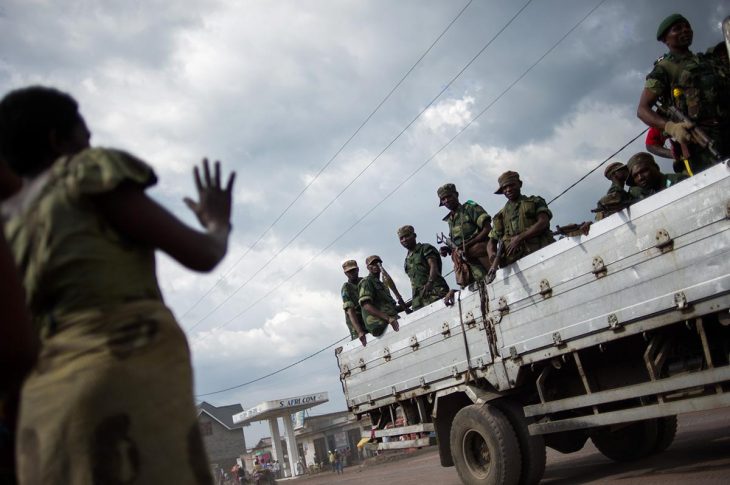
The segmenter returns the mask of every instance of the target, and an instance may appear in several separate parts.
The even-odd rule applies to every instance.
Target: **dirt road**
[[[624,485],[643,484],[657,484],[668,485],[692,483],[713,484],[730,484],[730,409],[684,415],[679,418],[679,429],[675,441],[667,451],[637,462],[625,464],[614,463],[601,455],[589,441],[582,451],[568,455],[563,455],[548,448],[547,454],[547,469],[542,483],[554,485],[585,483],[614,483]],[[398,461],[363,467],[347,467],[343,475],[338,476],[330,472],[286,482],[292,484],[331,484],[352,485],[361,484],[374,485],[383,484],[410,485],[423,484],[460,485],[455,468],[442,468],[439,464],[438,454],[435,449],[419,450]]]

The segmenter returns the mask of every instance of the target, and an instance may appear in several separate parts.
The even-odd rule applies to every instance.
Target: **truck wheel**
[[[653,419],[629,424],[613,432],[607,428],[598,430],[592,434],[591,439],[600,452],[609,459],[619,462],[633,461],[644,457],[652,453],[657,445],[658,433],[657,420]]]
[[[521,454],[516,434],[505,415],[493,406],[485,404],[483,405],[470,405],[463,408],[457,413],[453,421],[450,436],[450,443],[454,462],[462,482],[467,485],[513,485],[518,483],[521,470]]]
[[[539,483],[545,471],[546,459],[546,447],[543,435],[530,435],[528,429],[528,425],[535,420],[526,418],[522,406],[513,401],[505,399],[499,399],[491,403],[503,412],[514,429],[520,449],[522,461],[519,485],[533,485]]]
[[[657,419],[658,433],[657,441],[652,452],[659,453],[665,451],[672,443],[676,435],[677,429],[677,416],[670,416]]]

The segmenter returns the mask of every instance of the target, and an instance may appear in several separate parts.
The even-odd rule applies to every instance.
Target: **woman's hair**
[[[54,130],[59,137],[68,136],[74,127],[81,119],[77,103],[71,96],[56,89],[42,86],[32,86],[11,91],[0,102],[0,155],[17,174],[23,176],[36,174],[46,168],[49,156],[53,156],[49,135]]]

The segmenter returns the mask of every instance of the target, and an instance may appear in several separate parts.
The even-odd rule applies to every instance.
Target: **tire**
[[[561,453],[566,454],[577,452],[583,448],[589,436],[585,430],[574,430],[548,434],[543,436],[547,447],[549,447]]]
[[[676,435],[678,425],[676,416],[670,416],[657,419],[658,433],[657,441],[653,450],[654,453],[660,453],[666,450],[672,443]]]
[[[451,427],[450,442],[454,462],[462,482],[467,485],[516,485],[519,481],[521,469],[521,455],[517,437],[510,423],[503,413],[491,405],[470,405],[463,408],[456,414]]]
[[[603,455],[612,460],[619,462],[626,462],[640,459],[654,452],[658,437],[658,429],[657,420],[653,419],[629,424],[615,431],[611,431],[607,428],[596,431],[591,437],[594,444]]]
[[[533,436],[529,434],[528,425],[534,420],[531,418],[525,418],[522,406],[515,402],[506,399],[502,399],[490,403],[504,413],[514,430],[517,438],[521,454],[522,464],[519,485],[533,485],[539,483],[544,473],[546,464],[546,447],[544,437],[540,435]]]

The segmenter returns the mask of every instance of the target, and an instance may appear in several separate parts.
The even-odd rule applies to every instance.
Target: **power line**
[[[331,242],[290,275],[240,312],[199,339],[201,341],[232,322],[247,312],[274,292],[299,273],[347,234],[364,219],[378,208],[412,178],[424,168],[470,126],[485,113],[505,95],[522,79],[530,72],[544,59],[596,10],[607,0],[602,0],[594,7],[518,77],[439,149],[399,183],[383,198],[373,206]]]
[[[183,313],[182,318],[189,314],[196,307],[228,276],[232,273],[234,269],[264,237],[283,217],[319,177],[331,164],[335,159],[355,137],[398,88],[439,41],[460,17],[474,0],[469,0],[431,44],[380,102],[361,123],[359,126],[331,157],[319,170],[314,177],[303,188],[271,224],[258,237],[231,266],[228,271],[191,306]],[[201,322],[199,321],[188,330],[191,330]]]
[[[319,354],[345,340],[350,336],[348,335],[305,357],[297,361],[277,370],[265,375],[243,383],[223,389],[211,392],[201,394],[194,396],[197,398],[217,394],[236,389],[255,383],[275,375],[295,366]]]
[[[201,397],[224,392],[246,386],[287,370],[313,357],[339,343],[347,339],[347,336],[339,340],[285,367],[266,375],[241,384],[224,389],[194,396]],[[645,133],[649,129],[645,129],[640,133],[604,160],[598,165],[550,201],[548,205],[553,202],[580,182],[593,172],[627,147]],[[446,277],[454,272],[452,271],[442,276]]]
[[[597,166],[590,170],[585,174],[555,197],[546,204],[549,205],[585,179],[592,173],[598,169],[604,164],[610,160],[639,138],[647,132],[649,128],[646,128],[632,139],[597,165]]]
[[[285,250],[322,215],[336,201],[393,145],[449,88],[471,65],[527,7],[534,0],[528,0],[513,16],[462,68],[442,89],[374,158],[347,184],[312,218],[283,246],[271,257],[252,275],[192,326],[188,330],[192,330],[214,313],[247,285]]]

